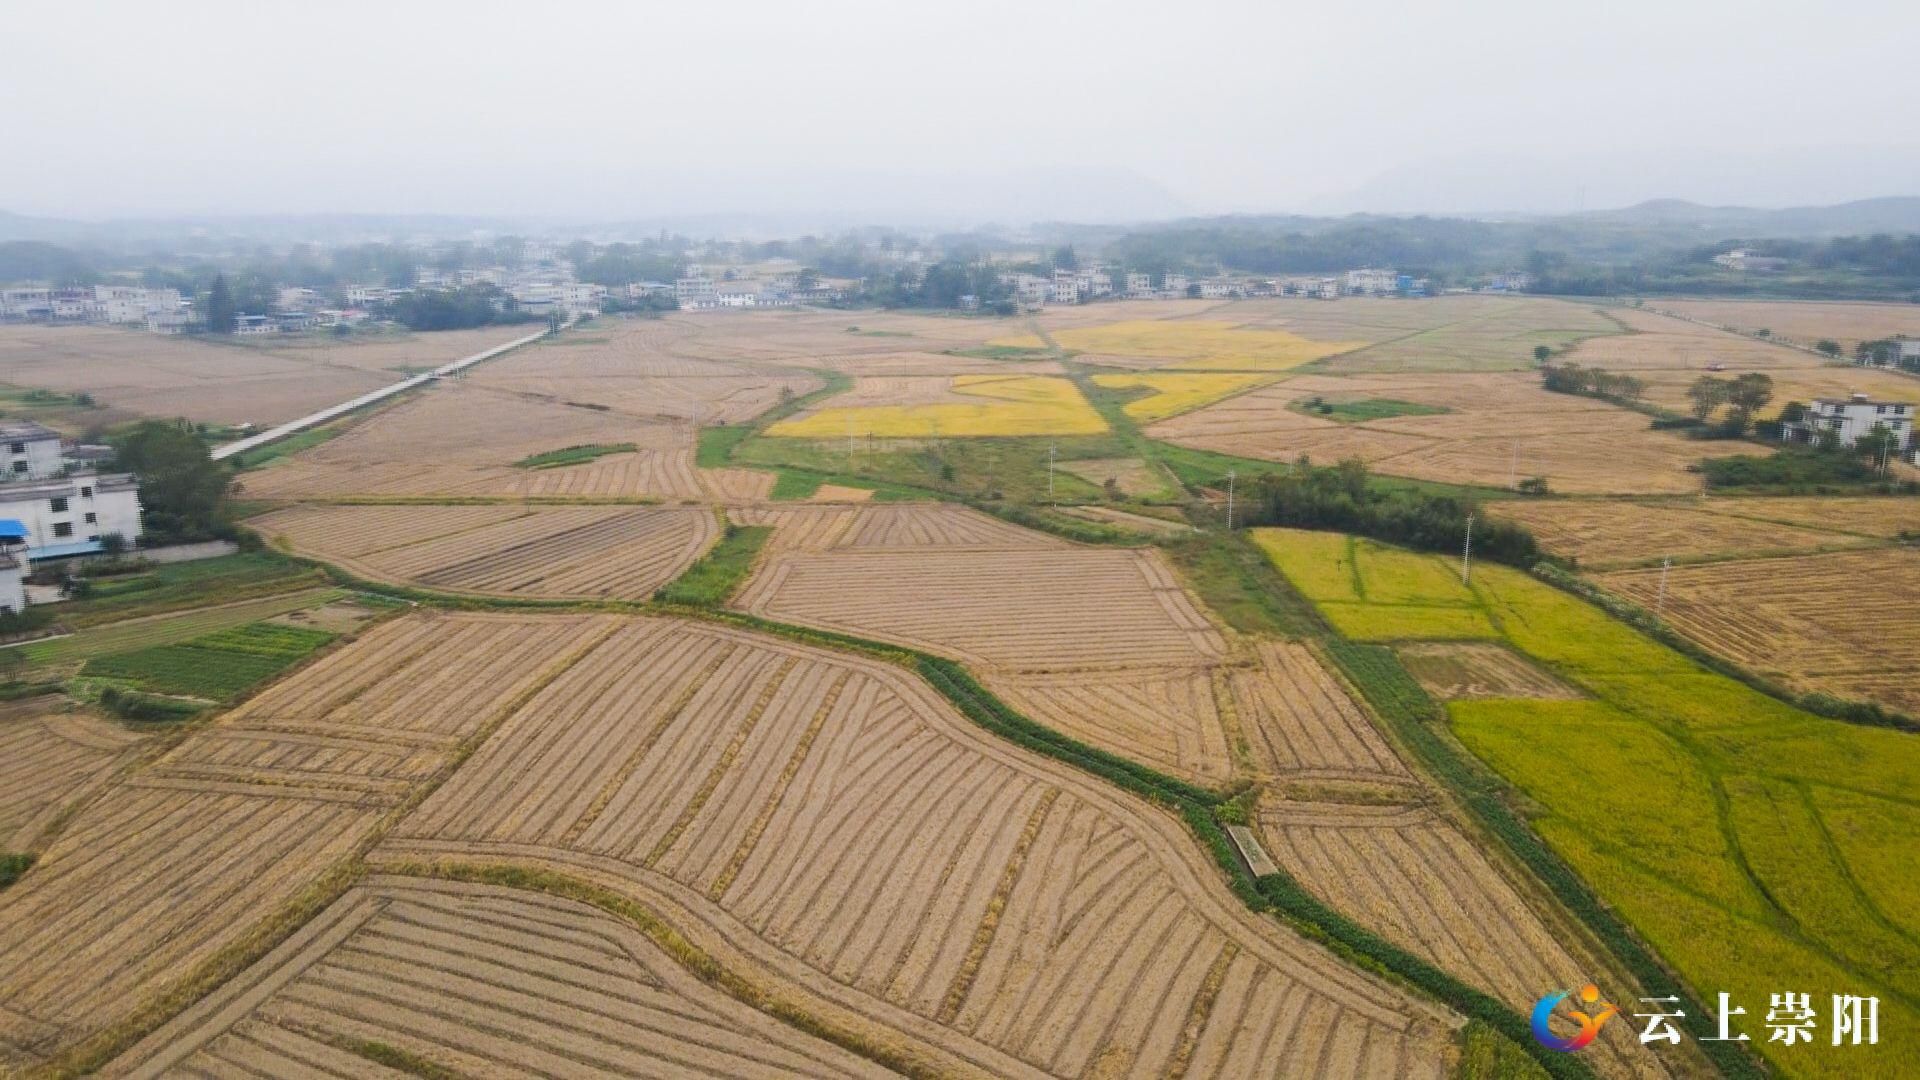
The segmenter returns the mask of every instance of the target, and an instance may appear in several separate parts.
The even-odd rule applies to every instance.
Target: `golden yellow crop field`
[[[1273,381],[1275,376],[1244,373],[1210,373],[1200,374],[1145,372],[1093,375],[1092,381],[1103,388],[1120,390],[1138,388],[1151,390],[1153,394],[1126,403],[1122,408],[1128,415],[1142,422],[1158,421],[1213,403]]]
[[[1171,368],[1193,370],[1252,371],[1282,371],[1365,346],[1363,341],[1316,341],[1279,329],[1246,329],[1230,322],[1204,321],[1130,320],[1097,326],[1069,328],[1052,332],[1056,344],[1083,353],[1168,360]],[[988,345],[1030,348],[1045,344],[1031,334],[1016,338],[996,339]]]
[[[1910,811],[1920,760],[1912,734],[1823,719],[1710,671],[1589,604],[1511,567],[1481,563],[1464,586],[1449,560],[1331,533],[1260,528],[1252,536],[1285,575],[1348,638],[1394,640],[1445,638],[1453,627],[1435,624],[1437,612],[1478,616],[1492,638],[1591,700],[1485,699],[1447,702],[1448,724],[1464,746],[1532,801],[1534,829],[1560,856],[1696,987],[1727,992],[1754,1015],[1783,984],[1878,997],[1883,1024],[1913,1020],[1910,988],[1920,967],[1915,905],[1902,892],[1919,819]],[[1752,1026],[1754,1048],[1785,1075],[1840,1078],[1906,1075],[1899,1049],[1889,1042],[1840,1057],[1764,1043]]]
[[[950,380],[952,394],[981,399],[978,403],[945,401],[924,404],[829,407],[778,422],[766,430],[769,437],[830,438],[853,436],[884,438],[915,438],[1100,434],[1109,428],[1070,380],[1054,376],[958,375]]]

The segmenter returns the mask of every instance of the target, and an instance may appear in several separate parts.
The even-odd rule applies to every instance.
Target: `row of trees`
[[[1737,437],[1748,431],[1757,412],[1772,400],[1774,389],[1771,377],[1763,373],[1745,373],[1729,379],[1703,374],[1689,386],[1687,393],[1693,418],[1704,425],[1717,409],[1724,407],[1725,411],[1721,426],[1726,434]]]
[[[1477,505],[1468,499],[1411,488],[1374,484],[1364,462],[1351,458],[1329,467],[1314,466],[1304,454],[1288,472],[1261,475],[1249,487],[1247,524],[1324,529],[1359,534],[1423,550],[1458,551],[1465,537],[1469,515],[1476,515]],[[1525,527],[1478,514],[1473,525],[1473,549],[1485,558],[1524,567],[1541,556],[1536,540]]]
[[[1646,382],[1636,377],[1568,362],[1560,365],[1547,364],[1540,368],[1544,387],[1547,391],[1593,397],[1622,404],[1632,404],[1642,399],[1646,389]]]
[[[399,296],[382,307],[381,314],[417,331],[437,331],[472,328],[486,325],[537,321],[540,317],[523,311],[499,287],[489,284],[478,284],[451,290],[419,290]]]
[[[884,307],[906,307],[952,309],[960,306],[961,298],[970,295],[978,298],[982,309],[1010,316],[1015,311],[1010,289],[1000,281],[998,268],[990,264],[949,259],[928,266],[917,282],[910,271],[897,271],[869,279],[866,291],[867,299]]]

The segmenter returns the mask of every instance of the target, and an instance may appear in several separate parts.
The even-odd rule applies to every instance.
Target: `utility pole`
[[[1461,577],[1463,585],[1470,583],[1470,563],[1471,535],[1474,516],[1470,513],[1466,520],[1465,538],[1463,548]]]
[[[1227,476],[1228,482],[1228,498],[1226,520],[1226,529],[1230,532],[1233,527],[1233,520],[1235,489],[1235,470],[1230,468]]]
[[[1517,490],[1517,468],[1520,446],[1519,442],[1515,441],[1513,448],[1512,462],[1510,469],[1510,490]]]
[[[1054,470],[1057,451],[1057,443],[1050,443],[1048,453],[1048,497],[1051,501],[1054,496]]]
[[[1671,557],[1663,557],[1662,569],[1658,585],[1656,604],[1656,617],[1662,617],[1664,608],[1664,601],[1667,591],[1668,576],[1671,565]]]

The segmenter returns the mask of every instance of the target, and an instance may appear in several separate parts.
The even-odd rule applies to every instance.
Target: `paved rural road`
[[[272,442],[300,431],[328,421],[365,406],[421,385],[438,377],[453,373],[539,339],[547,334],[547,329],[536,332],[412,377],[246,438],[218,447],[210,453],[213,460],[220,460]]]

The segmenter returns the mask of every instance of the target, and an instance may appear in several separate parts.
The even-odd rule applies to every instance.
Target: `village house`
[[[0,420],[0,460],[6,461],[5,482],[0,482],[0,521],[17,521],[24,529],[24,554],[26,559],[57,558],[102,551],[105,536],[116,535],[131,546],[142,532],[137,480],[129,474],[100,474],[85,455],[68,455],[57,432],[30,421]]]
[[[1853,446],[1860,439],[1880,428],[1897,437],[1900,457],[1913,463],[1920,452],[1916,447],[1914,432],[1915,404],[1906,402],[1877,401],[1864,394],[1855,393],[1848,398],[1816,398],[1799,418],[1782,424],[1782,436],[1786,441],[1813,442],[1820,438],[1820,432],[1832,432],[1839,446]]]

